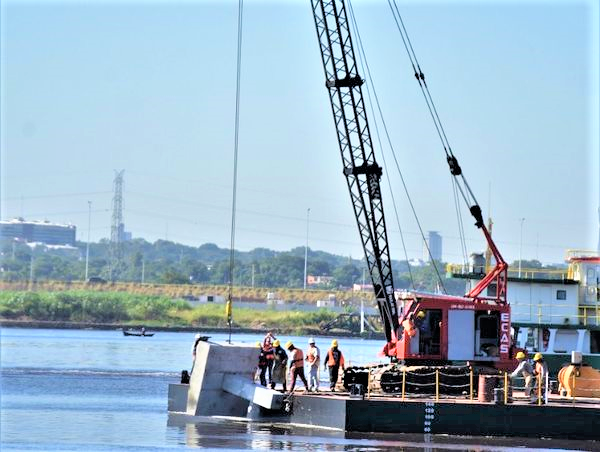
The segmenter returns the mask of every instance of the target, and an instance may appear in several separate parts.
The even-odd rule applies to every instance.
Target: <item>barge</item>
[[[299,391],[290,395],[262,387],[254,382],[258,348],[243,344],[220,344],[209,342],[198,342],[195,364],[188,384],[170,384],[169,389],[169,415],[190,424],[198,422],[205,416],[228,416],[243,417],[255,420],[330,429],[350,433],[390,433],[441,434],[471,436],[528,437],[579,440],[599,440],[600,434],[591,426],[600,425],[600,404],[597,399],[567,398],[551,395],[546,405],[531,405],[525,397],[506,400],[502,397],[483,402],[465,395],[452,397],[418,396],[403,397],[399,394],[337,393],[306,393]]]

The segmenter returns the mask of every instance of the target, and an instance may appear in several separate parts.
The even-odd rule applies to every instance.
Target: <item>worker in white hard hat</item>
[[[517,367],[510,376],[512,380],[513,379],[518,376],[521,375],[524,379],[525,384],[524,389],[524,394],[526,397],[530,397],[531,393],[533,378],[533,368],[527,359],[527,357],[523,351],[519,351],[515,356],[519,363]]]
[[[309,385],[311,390],[318,392],[319,386],[320,353],[319,349],[316,345],[314,338],[309,338],[309,347],[306,353],[306,360],[308,364],[309,376]]]

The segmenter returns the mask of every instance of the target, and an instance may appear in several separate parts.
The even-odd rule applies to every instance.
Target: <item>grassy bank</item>
[[[162,296],[141,295],[117,292],[76,291],[44,292],[5,291],[0,293],[0,317],[11,320],[69,322],[127,325],[166,326],[175,327],[222,328],[227,326],[223,304],[203,305],[193,308],[186,302]],[[267,308],[260,310],[239,307],[234,304],[233,315],[233,326],[237,328],[270,329],[292,333],[314,332],[319,330],[319,324],[332,320],[337,314],[325,309],[310,312],[288,311],[278,311]]]

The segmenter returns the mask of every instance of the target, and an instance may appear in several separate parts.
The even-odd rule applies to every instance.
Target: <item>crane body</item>
[[[319,42],[323,66],[343,164],[343,173],[346,179],[368,268],[387,341],[382,353],[393,360],[409,364],[443,364],[468,361],[503,369],[513,368],[510,316],[510,307],[506,301],[507,266],[485,226],[480,209],[466,181],[456,158],[450,153],[447,158],[451,173],[455,178],[474,218],[476,226],[481,229],[497,264],[470,292],[463,297],[406,292],[397,301],[393,281],[391,263],[380,182],[382,171],[376,160],[362,92],[363,80],[359,74],[345,2],[341,0],[311,0],[312,10]]]

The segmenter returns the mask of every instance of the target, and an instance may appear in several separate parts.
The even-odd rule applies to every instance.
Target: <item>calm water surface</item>
[[[517,439],[501,439],[414,435],[352,435],[318,429],[310,429],[245,421],[240,419],[208,419],[198,424],[186,424],[167,415],[167,384],[178,382],[182,369],[189,369],[194,333],[177,333],[159,332],[153,337],[124,337],[120,331],[70,330],[3,328],[0,333],[1,390],[0,443],[2,451],[176,451],[202,448],[228,450],[282,450],[381,451],[385,450],[428,451],[455,450],[484,451],[510,451],[518,447],[533,450],[600,450],[600,444],[587,442],[548,441]],[[382,345],[381,341],[341,338],[340,347],[353,364],[377,362],[376,356]],[[233,341],[252,343],[263,338],[256,335],[235,335]],[[283,338],[306,347],[307,338],[287,336]],[[315,338],[322,351],[328,348],[331,338]],[[226,341],[226,335],[209,333],[213,341]]]

